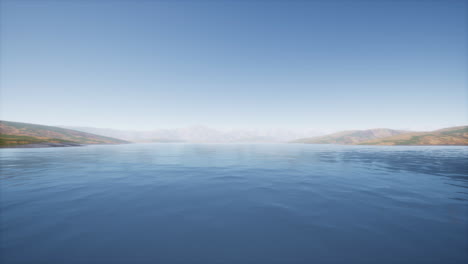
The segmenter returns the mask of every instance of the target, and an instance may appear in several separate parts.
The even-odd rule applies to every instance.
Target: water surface
[[[404,147],[279,144],[132,144],[123,145],[33,149],[0,149],[1,170],[0,181],[0,262],[5,263],[313,263],[468,263],[468,180],[466,147]]]

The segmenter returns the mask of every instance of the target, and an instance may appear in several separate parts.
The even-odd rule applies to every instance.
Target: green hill
[[[5,121],[0,121],[0,146],[5,147],[29,144],[52,143],[92,144],[113,144],[130,143],[123,140],[107,137],[97,135],[78,131],[51,126]]]
[[[292,142],[293,143],[321,144],[358,144],[365,141],[397,135],[404,133],[407,133],[407,131],[396,130],[381,128],[377,128],[379,129],[360,130],[344,131],[323,136],[308,138],[299,139]]]
[[[429,132],[419,132],[407,133],[399,135],[361,142],[360,145],[468,145],[468,126],[461,126],[459,127],[455,127],[447,128]]]

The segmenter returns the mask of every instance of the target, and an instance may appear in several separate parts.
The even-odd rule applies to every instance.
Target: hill
[[[461,126],[457,127],[454,127],[437,130],[429,132],[419,132],[407,133],[389,137],[366,141],[359,144],[364,145],[468,145],[468,126]]]
[[[321,144],[358,144],[366,141],[398,135],[403,133],[407,133],[407,131],[387,129],[383,128],[377,128],[379,129],[359,130],[343,131],[323,136],[299,139],[291,142],[294,143]]]
[[[25,123],[5,121],[0,121],[0,146],[5,147],[30,144],[55,143],[74,145],[79,144],[114,144],[129,143],[129,142],[122,140],[88,133],[67,129],[57,127]]]

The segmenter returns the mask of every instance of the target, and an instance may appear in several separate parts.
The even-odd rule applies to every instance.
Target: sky
[[[329,1],[246,1],[126,1],[122,0],[80,1],[3,1],[1,5],[0,48],[0,119],[50,125],[101,127],[105,128],[143,130],[203,125],[219,129],[271,128],[343,130],[350,129],[386,128],[424,130],[467,124],[468,103],[467,0],[374,1],[351,0]]]

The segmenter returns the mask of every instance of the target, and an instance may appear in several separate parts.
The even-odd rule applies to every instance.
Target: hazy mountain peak
[[[320,131],[309,129],[300,130],[278,129],[238,129],[220,130],[201,125],[194,125],[189,127],[169,129],[159,129],[148,131],[135,131],[85,127],[65,127],[72,129],[131,141],[136,142],[216,142],[223,143],[246,142],[287,142],[301,137],[321,135]]]

